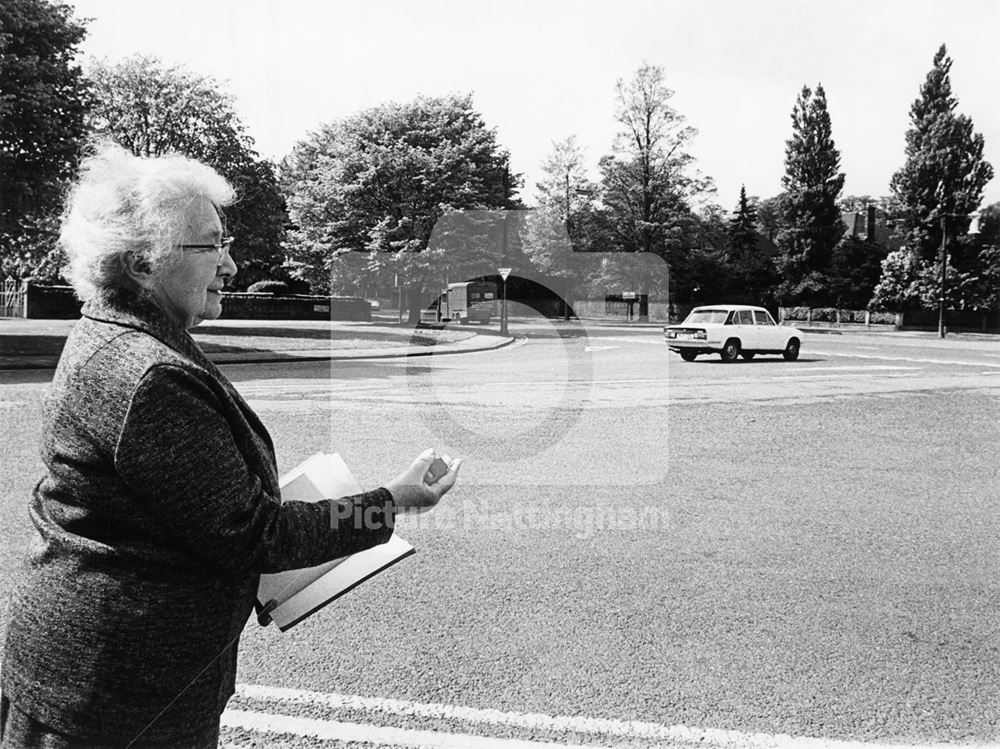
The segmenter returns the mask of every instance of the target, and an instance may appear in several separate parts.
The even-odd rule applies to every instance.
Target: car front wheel
[[[687,362],[691,362],[695,360],[698,354],[694,351],[682,350],[679,352],[682,359]]]
[[[740,352],[740,345],[738,339],[728,339],[720,353],[721,359],[725,362],[733,362],[737,360]]]
[[[792,337],[788,342],[783,352],[783,356],[785,360],[792,361],[796,360],[798,358],[800,350],[800,343],[798,339]]]

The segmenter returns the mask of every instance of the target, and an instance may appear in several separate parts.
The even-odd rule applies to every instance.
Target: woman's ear
[[[126,273],[132,281],[142,287],[148,287],[152,277],[152,268],[147,258],[131,253],[126,256],[124,264]]]

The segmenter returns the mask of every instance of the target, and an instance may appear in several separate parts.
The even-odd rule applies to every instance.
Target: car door
[[[737,330],[741,343],[742,350],[754,350],[759,348],[752,310],[736,310],[734,313],[734,322],[737,326]]]
[[[784,348],[783,333],[766,310],[753,310],[755,320],[758,345],[762,350],[778,350]]]

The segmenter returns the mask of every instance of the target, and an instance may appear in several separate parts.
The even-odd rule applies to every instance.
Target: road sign
[[[501,277],[505,282],[512,269],[508,267],[506,268],[499,268],[499,273]]]
[[[623,300],[632,300],[636,298],[636,292],[632,291],[626,291],[622,293]]]

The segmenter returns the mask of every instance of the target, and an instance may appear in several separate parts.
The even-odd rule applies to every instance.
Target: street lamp
[[[947,275],[947,218],[967,218],[971,215],[967,213],[952,213],[944,212],[944,180],[939,180],[936,192],[939,207],[938,211],[942,235],[940,257],[940,280],[939,299],[938,332],[939,338],[945,338],[947,333],[945,322],[945,306]],[[973,220],[968,233],[973,234],[978,233],[978,223],[977,212],[972,212]]]
[[[939,308],[938,331],[939,338],[946,338],[945,317],[945,291],[947,276],[947,243],[946,214],[941,213],[940,220],[942,235],[941,250],[940,273]]]

